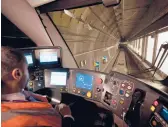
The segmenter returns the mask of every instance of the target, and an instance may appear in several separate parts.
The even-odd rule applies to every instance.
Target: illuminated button
[[[130,86],[128,86],[127,89],[131,90],[133,88]]]
[[[154,126],[158,125],[157,124],[157,123],[154,119],[152,122],[153,127]]]
[[[153,113],[155,111],[155,107],[152,105],[150,109]]]
[[[120,86],[125,87],[125,84],[124,83]]]
[[[75,90],[77,89],[73,89],[73,92],[77,91]]]
[[[120,104],[124,104],[124,101],[122,100],[120,100]]]
[[[29,86],[33,86],[33,83],[31,82],[30,81]]]
[[[60,90],[61,91],[63,91],[62,87]]]
[[[88,93],[87,91],[87,96],[89,99],[92,95],[90,91]]]
[[[124,90],[120,90],[119,93],[121,95],[125,94],[124,93]]]
[[[95,98],[97,98],[97,95],[95,95]]]
[[[127,93],[124,95],[127,97],[131,96]]]
[[[158,106],[159,102],[158,104],[158,101],[154,101],[153,105],[154,103],[154,106]]]
[[[65,90],[66,91],[68,91],[67,87]]]
[[[78,90],[78,94],[80,94],[80,90]]]
[[[97,78],[96,81],[97,84],[102,84],[103,82],[104,81],[100,78]]]
[[[117,102],[114,98],[112,101],[113,106],[114,105],[118,104],[117,103]]]

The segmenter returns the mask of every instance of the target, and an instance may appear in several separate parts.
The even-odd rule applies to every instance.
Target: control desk
[[[93,102],[100,103],[107,109],[113,113],[126,122],[129,126],[136,127],[138,125],[141,127],[168,127],[168,88],[165,86],[157,87],[157,85],[147,84],[134,78],[130,76],[113,71],[109,74],[87,70],[77,69],[62,68],[61,59],[61,48],[57,47],[47,48],[49,49],[38,48],[22,49],[23,53],[24,53],[28,63],[29,64],[30,80],[27,86],[27,89],[34,92],[40,89],[45,88],[51,88],[57,89],[60,93],[66,93],[71,94],[82,97]]]
[[[127,124],[136,125],[137,123],[143,126],[150,126],[155,127],[156,125],[159,127],[168,127],[168,102],[166,96],[168,95],[160,94],[160,91],[132,77],[116,72],[111,72],[110,74],[100,73],[91,71],[76,69],[56,68],[58,69],[44,69],[44,78],[43,82],[44,82],[46,88],[53,88],[57,89],[62,93],[67,93],[83,97],[85,99],[101,103],[102,104],[115,114],[122,119],[126,121]],[[36,88],[38,87],[33,87]]]

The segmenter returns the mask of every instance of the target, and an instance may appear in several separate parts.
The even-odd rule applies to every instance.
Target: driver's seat
[[[1,126],[4,127],[11,127],[9,126],[16,127],[34,126],[48,126],[57,127],[61,127],[61,117],[52,107],[49,103],[45,102],[2,102],[1,105],[1,110],[2,114],[1,121]]]

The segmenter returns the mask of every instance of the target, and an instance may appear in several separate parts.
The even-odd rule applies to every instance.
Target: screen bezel
[[[67,82],[69,78],[70,73],[68,68],[58,68],[56,69],[45,69],[44,72],[45,78],[44,76],[45,83],[45,87],[50,88],[55,88],[66,87],[67,86]],[[52,85],[50,81],[51,81],[51,72],[66,72],[67,74],[66,81],[66,85]]]

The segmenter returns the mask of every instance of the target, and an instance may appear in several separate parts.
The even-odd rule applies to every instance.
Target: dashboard
[[[168,127],[168,95],[167,93],[168,89],[165,85],[160,88],[157,88],[153,85],[144,83],[144,82],[138,80],[133,77],[116,72],[113,71],[109,74],[98,72],[87,70],[56,67],[49,68],[47,64],[46,68],[44,65],[41,67],[43,68],[38,67],[30,70],[30,80],[28,84],[27,89],[31,91],[36,91],[43,88],[52,88],[56,89],[62,93],[67,93],[82,97],[93,102],[97,102],[102,104],[105,107],[127,123],[129,126],[136,127],[138,125],[141,127]]]

